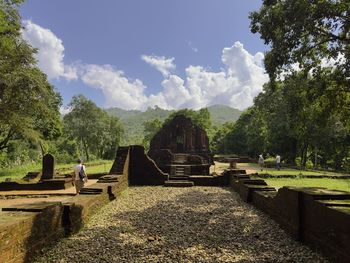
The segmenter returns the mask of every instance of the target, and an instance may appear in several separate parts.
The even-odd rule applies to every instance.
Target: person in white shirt
[[[258,163],[261,169],[261,171],[263,171],[264,163],[264,159],[262,154],[259,155]]]
[[[79,158],[77,162],[78,164],[74,167],[73,178],[73,183],[76,189],[76,194],[79,194],[80,190],[84,187],[84,185],[87,181],[86,171],[85,167],[80,159]]]
[[[276,158],[276,169],[279,170],[280,170],[280,166],[281,158],[277,153]]]

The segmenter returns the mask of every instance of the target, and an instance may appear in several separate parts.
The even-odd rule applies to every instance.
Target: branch
[[[2,150],[8,147],[7,146],[7,145],[9,141],[11,138],[15,133],[14,131],[10,129],[7,135],[0,143],[0,150]]]
[[[316,31],[324,36],[328,37],[330,42],[330,40],[335,40],[344,41],[350,43],[350,39],[346,37],[347,36],[342,37],[338,35],[336,35],[330,32],[323,29],[324,28],[315,27]]]

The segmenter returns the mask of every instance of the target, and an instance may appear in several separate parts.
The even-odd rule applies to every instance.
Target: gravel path
[[[253,207],[240,200],[239,196],[228,188],[209,187],[176,188],[154,187],[130,187],[125,195],[105,206],[92,218],[82,231],[71,237],[63,240],[46,252],[35,262],[58,262],[62,263],[85,262],[326,262],[323,258],[306,247],[292,240],[275,222]]]

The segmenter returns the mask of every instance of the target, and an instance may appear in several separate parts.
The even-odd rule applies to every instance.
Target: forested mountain
[[[144,136],[143,131],[143,122],[159,119],[160,121],[164,121],[174,111],[162,109],[158,107],[154,108],[149,108],[144,112],[136,110],[125,110],[118,108],[113,108],[105,109],[108,113],[119,118],[124,125],[125,133],[124,140],[122,140],[122,144],[126,145],[133,144],[141,144]],[[212,123],[215,125],[220,125],[226,122],[231,122],[236,121],[239,117],[242,111],[235,109],[228,106],[220,105],[215,105],[208,107],[208,109],[211,115]]]

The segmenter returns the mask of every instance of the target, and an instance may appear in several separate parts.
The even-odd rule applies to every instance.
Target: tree
[[[265,55],[265,67],[270,77],[270,83],[264,86],[264,91],[255,100],[253,107],[266,114],[261,115],[266,124],[267,132],[267,151],[285,153],[289,161],[293,163],[298,155],[304,167],[313,155],[314,166],[317,166],[317,159],[320,158],[321,163],[326,166],[330,163],[336,169],[342,168],[349,152],[349,140],[350,92],[350,2],[346,0],[297,0],[293,1],[275,0],[264,0],[260,11],[250,13],[252,33],[260,33],[261,37],[271,48]],[[247,133],[247,140],[251,137]]]
[[[251,25],[251,30],[254,34],[259,32],[266,45],[271,45],[271,50],[267,52],[265,59],[265,66],[271,80],[274,80],[283,69],[289,68],[296,63],[304,70],[308,71],[320,67],[324,60],[334,60],[336,68],[334,72],[343,88],[349,91],[350,75],[350,2],[347,0],[296,0],[292,1],[276,0],[264,0],[260,11],[250,13]]]
[[[1,0],[0,3],[0,151],[5,149],[10,141],[16,137],[25,138],[40,144],[45,139],[57,137],[61,132],[59,109],[61,102],[60,96],[48,82],[46,75],[41,72],[37,66],[37,63],[33,56],[37,51],[22,39],[20,31],[21,28],[20,19],[17,8],[22,1],[8,0],[10,1]]]
[[[157,132],[162,128],[163,123],[158,119],[154,119],[154,120],[144,122],[143,124],[144,130],[144,135],[143,144],[146,148],[147,149],[149,148],[149,144],[152,139]]]
[[[223,154],[230,153],[230,152],[232,148],[228,139],[228,133],[232,131],[235,123],[227,122],[222,125],[222,126],[217,128],[214,133],[212,140],[210,142],[210,147],[212,151],[214,154],[218,154],[222,153]]]
[[[71,111],[63,117],[65,131],[70,135],[70,137],[75,139],[82,144],[83,151],[87,160],[90,160],[90,155],[93,154],[97,157],[102,158],[104,157],[113,158],[116,148],[119,144],[123,130],[118,118],[109,116],[107,112],[97,107],[95,103],[81,95],[77,96],[74,96],[70,104]]]

